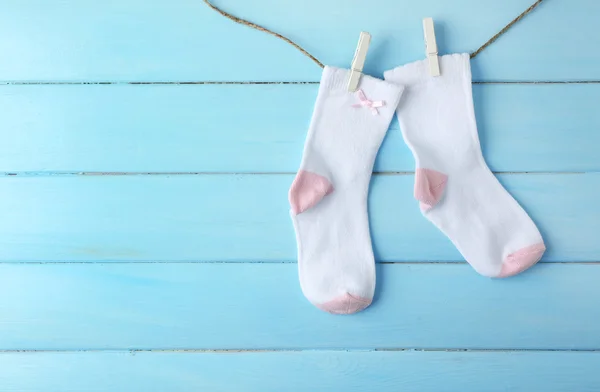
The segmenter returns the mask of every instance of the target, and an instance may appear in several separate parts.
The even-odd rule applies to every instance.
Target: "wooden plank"
[[[320,69],[291,46],[266,34],[235,24],[212,11],[199,0],[119,0],[98,2],[93,0],[1,0],[0,5],[0,50],[3,60],[0,64],[0,80],[319,80]],[[216,3],[238,16],[247,18],[290,37],[327,64],[349,67],[360,29],[371,32],[374,38],[365,69],[368,74],[381,75],[384,70],[424,57],[421,18],[432,15],[436,23],[439,50],[443,53],[474,51],[531,4],[533,0],[507,0],[497,3],[474,0],[433,0],[399,3],[394,0],[380,0],[376,8],[342,1],[307,0],[295,4],[273,0],[257,0],[252,2]],[[600,78],[598,52],[588,48],[600,47],[600,37],[596,32],[596,22],[600,13],[600,3],[586,0],[571,0],[544,4],[478,57],[474,64],[474,78],[489,80],[572,80]]]
[[[558,392],[573,391],[594,392],[600,383],[600,354],[595,352],[390,352],[279,352],[257,353],[247,352],[231,354],[213,353],[200,353],[144,352],[132,354],[126,352],[0,353],[0,383],[5,391],[38,391],[42,392],[87,391],[167,391],[176,392],[204,390],[261,392],[274,391],[379,391],[431,392],[448,391],[528,392],[533,391]]]
[[[314,85],[265,85],[235,86],[195,85],[87,86],[0,86],[0,105],[4,109],[0,121],[0,157],[0,172],[22,171],[239,172],[295,172],[299,165],[302,149],[318,86]],[[497,171],[599,171],[600,167],[596,149],[600,142],[600,133],[588,131],[600,128],[600,113],[595,107],[600,91],[600,85],[475,85],[474,93],[482,145],[491,169]],[[414,171],[414,161],[398,130],[395,119],[377,159],[375,171]]]
[[[352,316],[334,316],[318,310],[303,297],[299,286],[296,265],[288,263],[273,264],[183,263],[176,264],[151,263],[139,264],[0,264],[0,350],[12,350],[215,349],[394,349],[398,348],[543,349],[599,350],[600,345],[598,300],[600,296],[600,266],[587,264],[542,264],[517,277],[504,280],[494,280],[478,276],[467,264],[387,264],[378,266],[378,284],[374,304],[365,311]]]
[[[292,262],[296,260],[295,236],[289,216],[287,193],[294,175],[265,175],[89,176],[2,177],[0,184],[0,261],[129,261],[152,260],[183,261],[221,261]],[[548,249],[543,261],[599,261],[600,245],[596,238],[600,228],[600,208],[596,202],[596,196],[600,190],[600,174],[549,174],[527,175],[499,175],[500,180],[530,214],[544,236]],[[376,259],[380,261],[462,261],[461,256],[448,239],[423,217],[412,195],[413,175],[379,175],[374,177],[369,204],[371,230]]]

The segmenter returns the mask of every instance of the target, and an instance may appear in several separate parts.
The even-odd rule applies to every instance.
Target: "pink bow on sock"
[[[362,90],[357,90],[357,94],[360,101],[361,102],[357,104],[353,104],[352,107],[359,107],[363,106],[371,109],[372,114],[374,115],[378,115],[378,110],[376,109],[382,107],[385,105],[385,101],[373,101],[368,99]]]

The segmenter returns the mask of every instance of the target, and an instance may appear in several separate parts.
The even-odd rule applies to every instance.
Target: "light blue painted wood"
[[[0,41],[0,80],[319,80],[320,69],[289,45],[270,36],[235,24],[212,11],[199,0],[127,0],[98,2],[93,0],[1,0],[0,37],[8,37]],[[505,0],[501,2],[470,0],[437,0],[415,1],[379,0],[376,5],[361,2],[308,0],[295,3],[272,0],[256,0],[251,2],[217,1],[218,6],[289,36],[324,62],[332,65],[348,67],[353,56],[359,32],[364,29],[374,35],[365,70],[370,74],[380,75],[384,70],[424,57],[421,19],[427,16],[435,17],[439,48],[442,53],[473,51],[531,4],[533,0]],[[592,49],[600,46],[600,36],[596,31],[596,22],[600,13],[600,2],[585,0],[546,2],[475,60],[475,79],[496,80],[559,80],[600,79],[598,51]]]
[[[376,302],[365,313],[339,318],[318,311],[302,297],[297,278],[294,237],[287,211],[286,194],[292,175],[55,176],[56,172],[294,172],[297,167],[317,85],[203,85],[137,86],[122,84],[107,86],[0,86],[0,172],[32,172],[33,177],[0,178],[0,350],[72,350],[48,352],[0,352],[0,390],[83,391],[97,390],[326,391],[592,391],[597,389],[600,342],[598,301],[600,265],[575,263],[541,264],[514,279],[492,280],[478,276],[460,257],[449,241],[420,215],[411,195],[412,176],[376,176],[370,206],[375,254],[382,261],[416,261],[408,264],[379,264]],[[60,0],[0,0],[0,81],[318,81],[321,70],[285,43],[225,20],[197,0]],[[214,0],[219,6],[286,34],[328,64],[348,67],[360,29],[370,31],[374,36],[365,71],[378,77],[383,70],[423,57],[421,17],[434,16],[441,53],[474,50],[534,0],[487,1],[455,0],[352,2],[307,0],[295,3],[267,0],[249,2]],[[600,118],[596,106],[599,95],[598,85],[481,85],[473,88],[484,154],[495,171],[534,172],[597,171]],[[472,62],[475,80],[496,81],[600,79],[597,25],[600,3],[589,0],[547,2]],[[550,174],[499,176],[540,226],[549,248],[545,261],[598,261],[599,208],[596,203],[600,174]],[[413,161],[394,124],[375,167],[379,171],[413,171]],[[209,353],[104,351],[131,349],[285,349],[277,352]],[[464,349],[494,349],[490,352],[443,352]],[[138,264],[117,261],[162,261]],[[595,352],[550,351],[575,349]],[[434,351],[397,351],[416,348]]]
[[[272,262],[296,260],[295,236],[289,216],[287,192],[294,175],[232,175],[5,177],[0,180],[0,261],[142,260],[233,261]],[[548,247],[544,261],[599,261],[600,245],[596,235],[600,231],[599,208],[596,198],[600,190],[600,174],[540,174],[536,175],[500,175],[499,179],[524,207],[540,228]],[[380,261],[442,261],[463,260],[449,240],[422,215],[413,196],[413,175],[379,175],[374,177],[369,204],[371,229],[376,259]]]
[[[377,268],[377,291],[373,305],[363,312],[348,316],[334,316],[318,310],[303,297],[298,281],[297,267],[293,264],[210,263],[88,264],[0,264],[0,350],[153,349],[359,349],[386,348],[557,349],[600,350],[598,299],[600,295],[600,265],[540,264],[520,276],[495,280],[479,276],[467,264],[383,264]]]
[[[600,354],[584,352],[558,353],[554,352],[292,352],[224,354],[220,353],[140,353],[130,354],[125,352],[81,353],[0,353],[0,381],[4,391],[60,392],[69,391],[169,391],[173,392],[194,391],[228,392],[233,391],[257,392],[354,391],[455,392],[474,391],[503,392],[507,391],[520,392],[542,391],[547,392],[595,392],[600,382]]]
[[[244,172],[295,172],[299,165],[303,144],[318,88],[314,85],[188,86],[0,86],[0,104],[3,114],[0,118],[0,171],[23,171]],[[600,113],[596,108],[600,92],[600,85],[475,85],[474,92],[477,114],[484,153],[492,169],[498,171],[600,171],[597,147],[600,143]],[[414,161],[398,130],[395,119],[377,159],[376,171],[414,171]]]

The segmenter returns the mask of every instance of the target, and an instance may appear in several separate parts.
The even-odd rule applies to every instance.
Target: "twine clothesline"
[[[267,33],[285,41],[293,46],[313,61],[322,68],[324,68],[324,64],[319,61],[319,60],[304,49],[299,45],[290,39],[280,34],[266,28],[244,19],[235,16],[215,6],[208,0],[203,0],[209,7],[227,18],[237,23],[248,26],[257,30]]]
[[[536,2],[509,23],[495,35],[474,52],[470,54],[470,58],[474,58],[482,51],[497,40],[501,36],[508,31],[511,27],[522,19],[528,14],[534,10],[543,0],[537,0]]]
[[[203,0],[209,7],[223,16],[235,22],[272,35],[288,43],[297,49],[306,56],[316,63],[319,67],[324,68],[324,64],[311,54],[295,42],[279,33],[273,31],[269,29],[249,21],[235,16],[225,11],[214,5],[208,0]],[[470,54],[470,58],[474,58],[482,51],[497,40],[501,36],[507,32],[511,27],[522,19],[536,8],[544,0],[537,0],[537,1],[515,18],[474,52]]]

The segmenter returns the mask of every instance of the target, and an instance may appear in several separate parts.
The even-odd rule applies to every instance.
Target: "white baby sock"
[[[362,76],[357,93],[351,93],[346,90],[350,71],[331,67],[324,68],[312,119],[305,144],[301,165],[289,192],[292,219],[295,229],[298,248],[298,263],[301,288],[309,301],[322,310],[337,314],[348,314],[357,312],[367,307],[372,301],[375,285],[375,268],[370,236],[367,212],[367,195],[375,157],[389,125],[403,88],[391,83],[367,76]]]
[[[406,89],[397,111],[403,136],[416,159],[416,169],[414,195],[419,202],[424,215],[449,237],[468,262],[482,275],[493,277],[506,277],[520,273],[535,264],[546,250],[543,241],[537,228],[527,214],[502,186],[487,167],[481,152],[474,113],[471,84],[470,60],[468,53],[440,56],[441,76],[431,77],[426,59],[385,72],[385,79],[403,85]]]

